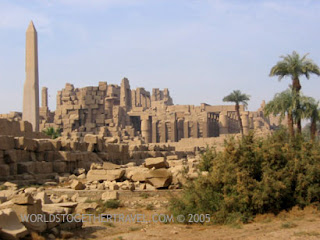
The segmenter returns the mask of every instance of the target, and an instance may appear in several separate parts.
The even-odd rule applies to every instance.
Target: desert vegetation
[[[224,150],[216,153],[208,149],[202,158],[201,166],[205,166],[210,173],[187,183],[180,198],[171,199],[171,210],[174,215],[202,214],[211,214],[213,222],[226,224],[237,221],[248,222],[252,220],[256,214],[271,213],[277,214],[282,210],[288,210],[297,205],[302,208],[311,204],[319,204],[320,196],[320,149],[319,142],[305,139],[301,136],[290,138],[287,129],[281,129],[266,138],[257,138],[253,133],[238,140],[231,138],[226,140]]]

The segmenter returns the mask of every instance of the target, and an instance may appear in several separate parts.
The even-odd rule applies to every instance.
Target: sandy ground
[[[253,222],[248,224],[236,224],[224,226],[213,225],[212,223],[202,225],[198,224],[186,225],[175,222],[167,223],[153,222],[153,220],[162,221],[163,215],[168,214],[166,204],[157,204],[152,211],[149,206],[152,205],[154,198],[142,199],[138,201],[134,199],[131,200],[138,203],[132,207],[123,207],[116,209],[109,210],[105,213],[117,215],[122,214],[125,216],[139,216],[135,222],[128,222],[120,221],[116,216],[116,219],[109,220],[109,223],[93,222],[86,222],[81,230],[77,230],[73,239],[92,239],[115,240],[144,240],[187,239],[255,239],[320,239],[320,211],[315,207],[309,207],[303,210],[295,208],[289,212],[283,212],[276,216],[269,214],[257,216]]]

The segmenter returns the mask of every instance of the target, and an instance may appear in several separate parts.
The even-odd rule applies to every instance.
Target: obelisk
[[[26,67],[25,69],[26,73],[26,77],[24,85],[23,102],[23,120],[27,121],[31,123],[34,131],[39,131],[39,93],[38,60],[37,37],[37,32],[32,21],[31,21],[27,29],[26,34]]]

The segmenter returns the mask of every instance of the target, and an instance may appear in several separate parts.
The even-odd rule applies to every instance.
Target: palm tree
[[[291,55],[289,54],[285,56],[281,56],[282,61],[280,61],[274,66],[272,68],[269,75],[272,76],[279,76],[279,81],[286,76],[290,76],[292,80],[292,91],[296,91],[298,95],[301,88],[299,77],[303,75],[308,79],[310,78],[310,74],[315,74],[319,76],[320,74],[320,69],[312,60],[307,58],[308,54],[306,54],[301,58],[297,52],[293,51]],[[301,118],[297,118],[297,124],[298,132],[301,133]],[[300,109],[299,99],[297,103],[297,108]]]
[[[273,99],[265,105],[264,110],[264,114],[268,117],[271,113],[275,116],[279,116],[280,123],[287,115],[287,122],[290,135],[292,138],[294,135],[294,122],[295,110],[295,106],[297,95],[289,89],[287,90],[282,92],[275,95]]]
[[[48,136],[49,136],[53,139],[57,138],[61,136],[61,132],[60,134],[61,130],[59,128],[57,129],[52,128],[54,127],[49,127],[47,128],[41,131]]]
[[[320,118],[319,111],[319,102],[317,102],[314,98],[310,97],[301,97],[301,101],[302,117],[306,118],[311,119],[310,130],[310,135],[312,140],[314,140],[316,135],[317,129],[317,122],[318,122]]]
[[[239,104],[242,103],[246,108],[248,104],[248,103],[246,102],[250,100],[250,96],[242,93],[241,92],[240,90],[234,90],[232,93],[225,97],[223,99],[224,102],[234,102],[235,104],[235,110],[236,110],[239,121],[240,130],[242,137],[244,136],[243,132],[243,128],[242,121],[240,114],[240,108]]]

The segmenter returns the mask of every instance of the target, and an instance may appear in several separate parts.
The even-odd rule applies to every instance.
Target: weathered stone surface
[[[147,175],[147,180],[145,180],[156,188],[160,188],[167,187],[171,184],[172,179],[172,175],[171,172],[166,169],[157,169],[153,170],[150,170]]]
[[[157,169],[162,168],[166,168],[168,167],[168,163],[166,161],[164,157],[159,157],[155,158],[147,158],[145,161],[145,166],[148,168],[153,168],[153,167]]]
[[[16,155],[17,150],[11,149],[13,150],[6,150],[4,156],[4,161],[8,164],[12,163],[16,163],[18,161],[17,154]]]
[[[18,185],[15,183],[9,182],[5,182],[3,185],[9,189],[11,190],[15,190],[18,189]]]
[[[28,193],[23,193],[18,195],[17,195],[12,198],[11,201],[16,204],[21,205],[32,205],[34,204],[34,200],[32,196]]]
[[[87,174],[87,180],[90,181],[110,180],[109,181],[117,180],[124,176],[125,172],[125,169],[120,169],[106,170],[103,169],[99,170],[89,170]]]
[[[14,149],[15,144],[14,143],[14,138],[9,136],[4,136],[0,135],[0,150],[7,150]]]
[[[37,162],[35,166],[35,169],[36,173],[52,173],[53,171],[53,163],[51,162],[46,162],[42,161],[44,162]]]
[[[37,152],[41,152],[54,150],[54,148],[52,142],[49,140],[44,139],[42,140],[38,140]]]
[[[102,200],[104,201],[111,200],[115,200],[119,199],[119,193],[116,191],[107,191],[103,193],[101,197]]]
[[[84,138],[84,142],[91,144],[97,144],[98,142],[98,137],[97,135],[87,134],[86,134]]]
[[[98,205],[96,202],[89,203],[81,202],[83,203],[78,203],[78,204],[75,210],[76,213],[85,213],[89,211],[92,211],[97,209]]]
[[[170,155],[169,157],[168,155],[166,159],[169,160],[178,160],[179,159],[178,155]]]
[[[116,164],[114,164],[110,162],[103,162],[103,164],[102,168],[106,170],[120,169],[118,168],[122,167]]]
[[[17,141],[17,146],[16,146],[18,149],[30,151],[35,151],[37,148],[37,142],[34,140],[29,138],[23,137],[18,137],[16,143]]]
[[[148,175],[148,171],[150,171],[146,168],[137,167],[133,167],[131,168],[127,168],[126,171],[126,178],[136,182],[137,181],[143,182],[146,181]]]
[[[40,200],[36,200],[31,204],[15,204],[11,201],[4,203],[5,204],[16,212],[18,217],[23,224],[29,230],[38,232],[42,232],[46,230],[47,226],[45,222],[36,222],[28,221],[22,222],[23,218],[27,217],[28,215],[35,214],[43,214],[42,209],[41,202]]]
[[[85,189],[85,185],[81,182],[77,180],[73,180],[71,184],[71,188],[75,190],[81,190]]]
[[[28,231],[26,227],[22,224],[21,224],[17,215],[12,209],[3,209],[5,210],[0,210],[0,227],[1,225],[0,234],[1,239],[16,240],[20,239],[28,234]]]
[[[41,201],[42,205],[45,204],[49,204],[53,203],[45,192],[38,192],[34,197],[34,199],[39,199]]]
[[[0,164],[0,179],[3,179],[4,180],[8,175],[9,177],[10,171],[9,165],[5,164]]]
[[[38,62],[37,37],[37,32],[31,20],[26,33],[26,79],[24,84],[23,101],[23,120],[27,121],[31,123],[34,131],[39,132],[39,95]]]
[[[53,164],[53,171],[57,173],[63,173],[67,172],[67,166],[66,162],[62,161],[55,161],[51,164]]]

